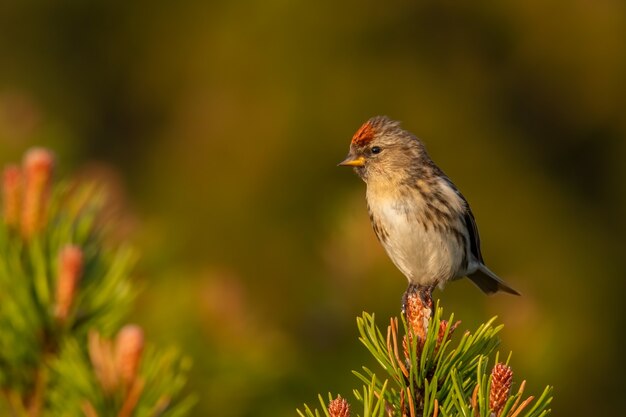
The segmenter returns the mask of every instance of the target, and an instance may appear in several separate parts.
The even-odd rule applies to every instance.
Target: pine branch
[[[193,398],[181,395],[189,362],[173,351],[160,352],[150,345],[144,350],[143,331],[137,326],[122,327],[136,294],[129,276],[135,260],[134,252],[127,247],[111,248],[106,242],[106,226],[101,219],[106,197],[101,188],[94,185],[73,185],[53,182],[54,157],[48,150],[36,149],[27,152],[21,168],[14,165],[5,168],[2,178],[2,220],[0,224],[0,389],[2,393],[0,405],[18,417],[59,416],[183,416],[193,402]]]
[[[433,315],[426,323],[426,331],[420,335],[413,327],[416,321],[392,318],[385,334],[378,327],[373,314],[364,313],[357,321],[360,340],[381,368],[385,378],[380,378],[368,366],[352,373],[365,385],[363,392],[355,391],[355,398],[363,407],[363,416],[372,415],[372,398],[377,398],[376,415],[409,417],[426,416],[458,417],[463,416],[488,417],[542,417],[549,414],[552,388],[548,386],[537,399],[531,396],[524,399],[525,380],[516,393],[511,395],[513,373],[507,363],[499,363],[499,355],[495,353],[495,366],[488,372],[489,357],[494,354],[499,344],[498,334],[503,326],[495,324],[495,317],[480,326],[473,332],[465,331],[453,347],[452,336],[459,323],[454,321],[454,314],[447,320],[442,319],[443,311],[438,302]],[[297,410],[301,417],[318,416],[320,412],[305,405],[304,411]],[[321,400],[322,412],[329,416],[327,403]],[[401,322],[402,336],[398,331]]]

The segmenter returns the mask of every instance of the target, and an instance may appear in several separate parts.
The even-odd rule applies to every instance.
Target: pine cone
[[[345,399],[338,395],[336,399],[332,400],[329,404],[328,409],[330,417],[350,417],[350,408],[349,403]]]
[[[449,326],[448,336],[448,340],[452,335],[461,322],[457,320],[451,327],[449,321],[444,319],[440,321],[440,325],[438,331],[436,346],[436,351],[438,351],[441,346],[443,339]]]
[[[110,340],[102,338],[98,332],[91,330],[88,334],[88,352],[95,374],[103,389],[105,394],[109,395],[115,391],[119,384],[119,380],[114,359],[112,344]]]
[[[55,315],[59,320],[64,321],[68,315],[75,298],[76,289],[81,278],[83,266],[83,252],[78,246],[68,245],[61,250],[59,257],[59,267],[56,294],[56,304]]]
[[[25,187],[22,214],[22,233],[25,238],[30,238],[41,229],[44,223],[46,206],[49,189],[51,182],[54,163],[54,158],[51,152],[42,148],[33,148],[27,152],[24,158],[23,166],[25,177]]]
[[[432,314],[432,287],[428,287],[412,285],[406,291],[404,299],[404,307],[407,324],[414,335],[418,337],[418,348],[420,351],[426,339],[428,328],[428,322]]]
[[[489,407],[496,417],[499,417],[502,410],[509,396],[512,380],[513,373],[511,368],[501,363],[497,363],[492,370],[491,375],[491,383]]]
[[[116,364],[118,374],[123,382],[128,386],[133,382],[137,374],[144,346],[144,337],[143,330],[138,325],[125,325],[119,332],[116,339],[116,346],[115,350]]]

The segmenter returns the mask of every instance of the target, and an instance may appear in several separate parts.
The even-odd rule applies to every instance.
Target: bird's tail
[[[508,285],[485,266],[481,264],[479,268],[474,273],[467,275],[485,294],[492,294],[501,291],[516,295],[521,295],[520,293]]]

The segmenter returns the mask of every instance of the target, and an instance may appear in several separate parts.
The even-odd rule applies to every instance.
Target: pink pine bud
[[[329,417],[350,417],[350,408],[349,404],[345,399],[338,395],[336,398],[329,403],[328,407]]]
[[[119,375],[126,386],[130,386],[137,374],[144,346],[144,334],[142,328],[136,325],[125,325],[119,332],[116,339],[116,365]]]
[[[15,165],[9,165],[4,170],[3,175],[2,192],[3,210],[4,220],[7,225],[14,228],[18,226],[20,213],[22,186],[22,173],[19,167]]]
[[[114,392],[117,388],[119,383],[113,351],[113,347],[111,341],[101,337],[99,333],[91,329],[88,334],[88,352],[94,371],[99,382],[105,393],[108,395]]]
[[[418,347],[420,351],[426,339],[428,328],[428,323],[433,311],[432,294],[432,289],[428,288],[423,288],[416,286],[410,286],[405,293],[404,306],[406,320],[410,330],[414,335],[418,337]]]
[[[74,301],[77,287],[82,275],[83,265],[83,252],[79,247],[71,245],[63,247],[59,255],[58,278],[56,292],[56,307],[55,314],[58,319],[63,321],[67,318]]]
[[[33,148],[27,152],[24,158],[23,167],[25,178],[25,185],[22,216],[22,233],[25,238],[30,238],[40,230],[45,222],[45,213],[54,164],[54,158],[51,152],[42,148]]]
[[[496,417],[499,417],[502,410],[508,399],[512,381],[513,374],[511,368],[501,363],[497,363],[492,370],[491,375],[491,379],[490,400],[489,404],[490,410],[494,413]]]
[[[448,340],[454,332],[461,322],[459,321],[455,322],[451,327],[448,321],[444,319],[440,321],[440,325],[438,331],[436,346],[436,351],[438,351],[444,340],[444,336],[448,330]]]

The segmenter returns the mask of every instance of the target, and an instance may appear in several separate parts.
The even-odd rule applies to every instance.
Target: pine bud
[[[436,346],[436,350],[438,351],[442,344],[446,331],[448,331],[448,338],[450,338],[454,332],[461,322],[459,321],[455,322],[451,327],[449,321],[444,319],[440,321],[440,324],[438,332]]]
[[[407,362],[407,364],[410,360],[410,354],[411,344],[413,341],[413,334],[414,333],[410,332],[408,334],[404,336],[402,340],[402,344],[404,356]]]
[[[83,265],[83,252],[78,246],[68,245],[62,249],[59,256],[58,277],[56,292],[56,302],[55,315],[60,321],[64,321],[67,317],[73,304],[75,297],[77,287],[82,275]]]
[[[88,334],[88,352],[95,374],[103,389],[105,394],[109,395],[115,391],[119,384],[119,379],[117,373],[113,352],[112,341],[103,338],[95,331],[91,330]]]
[[[125,325],[119,332],[116,339],[116,365],[119,376],[126,386],[130,386],[137,374],[144,346],[144,336],[143,331],[138,325]]]
[[[25,187],[22,214],[22,233],[25,238],[30,238],[39,231],[44,224],[45,220],[45,212],[54,163],[54,158],[51,152],[42,148],[33,148],[27,152],[24,158],[23,166],[25,177]]]
[[[426,339],[426,335],[428,330],[428,322],[432,314],[432,297],[431,288],[416,286],[410,286],[405,294],[404,303],[405,314],[407,323],[413,334],[418,337],[418,349],[422,347]]]
[[[349,404],[345,399],[338,395],[337,398],[331,401],[328,406],[329,416],[332,417],[350,417],[350,408]]]
[[[19,224],[20,218],[20,211],[22,187],[22,174],[20,168],[15,165],[9,165],[4,170],[3,175],[2,192],[3,210],[4,220],[8,227],[16,228]]]
[[[489,407],[493,414],[497,417],[499,417],[502,410],[509,396],[513,374],[511,368],[501,363],[497,363],[492,370],[491,375],[491,383]]]

